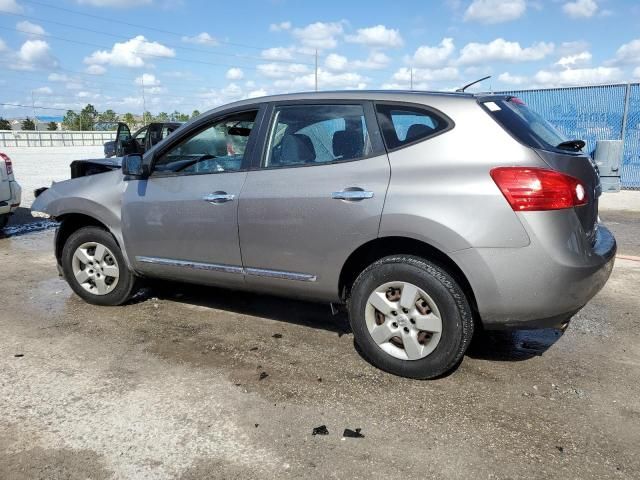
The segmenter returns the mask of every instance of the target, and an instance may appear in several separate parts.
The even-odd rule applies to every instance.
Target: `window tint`
[[[253,128],[257,112],[253,111],[228,116],[213,122],[203,129],[174,146],[156,161],[154,169],[161,172],[178,172],[187,174],[198,173],[215,173],[241,170],[243,166],[244,155],[250,134]]]
[[[372,151],[362,105],[300,105],[276,107],[264,165],[266,167],[282,167],[324,163],[357,159],[369,155]]]
[[[417,107],[399,105],[377,104],[376,107],[379,120],[387,148],[392,149],[398,148],[410,143],[432,136],[441,131],[449,127],[449,123],[443,118],[431,111]]]

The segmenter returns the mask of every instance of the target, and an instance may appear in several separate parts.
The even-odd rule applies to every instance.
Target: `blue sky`
[[[51,107],[50,111],[38,109],[38,115],[55,114],[57,109],[80,108],[90,102],[100,110],[141,113],[144,105],[152,112],[205,110],[238,99],[282,92],[313,90],[315,53],[317,48],[319,89],[409,88],[412,71],[414,89],[453,89],[484,75],[494,76],[481,89],[510,89],[640,81],[640,2],[629,0],[535,0],[357,1],[245,0],[241,2],[217,2],[197,0],[0,0],[0,103]],[[7,117],[33,113],[31,108],[2,105],[0,115]]]

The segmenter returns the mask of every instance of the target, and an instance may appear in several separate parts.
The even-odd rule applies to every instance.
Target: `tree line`
[[[125,122],[131,130],[152,122],[166,122],[170,121],[185,122],[200,115],[199,110],[194,110],[191,115],[177,111],[177,110],[172,113],[160,112],[157,116],[147,111],[141,116],[136,117],[132,113],[118,114],[114,111],[109,109],[99,113],[92,104],[88,104],[79,112],[68,110],[63,118],[62,125],[62,130],[83,131],[91,131],[96,129],[97,124],[106,123]],[[36,130],[36,124],[34,120],[28,117],[21,124],[21,130]],[[0,130],[12,130],[11,123],[0,116]],[[52,121],[47,123],[47,130],[54,131],[58,129],[58,124]]]

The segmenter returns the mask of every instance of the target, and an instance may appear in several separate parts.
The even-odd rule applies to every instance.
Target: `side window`
[[[399,105],[377,104],[376,109],[386,145],[388,149],[395,149],[416,141],[430,137],[450,127],[450,123],[443,117],[429,110],[418,107]]]
[[[216,173],[238,171],[243,168],[244,153],[256,118],[257,110],[230,115],[214,121],[177,144],[157,159],[154,166],[154,171],[163,172],[178,172],[188,174]]]
[[[265,168],[311,165],[358,159],[369,155],[372,149],[366,125],[363,107],[359,105],[297,105],[276,107],[266,155],[263,164]]]
[[[149,127],[144,127],[138,132],[137,133],[134,138],[137,143],[139,147],[139,148],[144,149],[145,145],[145,139],[148,128]]]

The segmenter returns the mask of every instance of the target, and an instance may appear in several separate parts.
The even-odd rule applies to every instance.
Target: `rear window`
[[[400,104],[377,104],[376,107],[378,118],[387,148],[391,150],[396,149],[433,136],[438,134],[449,128],[452,124],[445,117],[434,112],[418,106],[408,106]]]
[[[502,126],[522,143],[531,147],[536,148],[555,151],[558,150],[558,145],[568,140],[565,136],[539,114],[532,110],[521,100],[515,97],[500,99],[495,99],[488,101],[483,101],[482,104],[489,112]],[[561,151],[566,154],[566,149]]]

